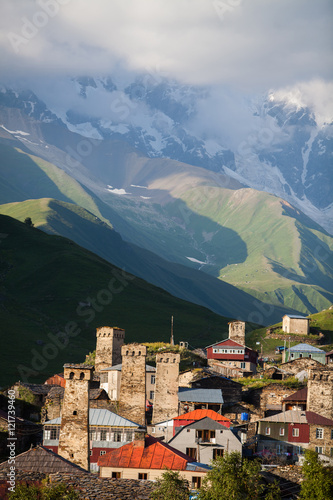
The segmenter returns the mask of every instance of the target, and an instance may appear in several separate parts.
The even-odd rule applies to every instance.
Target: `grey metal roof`
[[[128,427],[139,427],[140,425],[127,419],[120,416],[114,413],[109,410],[103,409],[89,409],[89,425],[98,426]],[[45,422],[45,425],[61,425],[61,417],[59,417]]]
[[[122,367],[122,364],[118,364],[116,365],[101,369],[100,371],[121,371]],[[156,368],[150,365],[146,365],[146,372],[156,372]]]
[[[210,403],[215,404],[223,404],[224,402],[221,389],[204,389],[196,388],[192,389],[188,388],[179,388],[178,397],[179,401],[184,402]]]
[[[306,411],[302,410],[288,410],[266,418],[260,419],[260,421],[265,422],[291,423],[307,423]]]
[[[294,346],[289,349],[288,350],[288,351],[293,352],[307,352],[314,353],[314,352],[318,353],[322,353],[326,352],[322,350],[311,345],[305,343],[301,343],[299,344]]]

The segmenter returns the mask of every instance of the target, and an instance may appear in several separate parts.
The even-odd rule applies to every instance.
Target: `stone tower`
[[[96,345],[96,351],[95,368],[96,372],[100,372],[101,369],[116,365],[122,363],[121,354],[121,349],[124,343],[125,335],[125,330],[118,328],[105,326],[103,327],[97,328],[96,334],[97,338]]]
[[[64,377],[66,381],[62,410],[61,424],[59,440],[58,454],[85,469],[89,470],[89,389],[93,374],[93,367],[85,365],[64,364]]]
[[[156,379],[155,392],[153,406],[152,424],[159,422],[178,416],[178,398],[179,376],[180,353],[164,352],[164,353],[156,355]]]
[[[124,417],[141,425],[145,425],[146,393],[146,356],[147,350],[146,346],[137,344],[123,345],[121,350],[122,356],[121,384],[120,388],[119,409],[119,414]]]
[[[322,369],[311,369],[309,374],[308,383],[307,406],[307,410],[317,413],[326,418],[333,419],[333,369],[324,368]]]
[[[229,323],[229,339],[234,341],[242,345],[245,345],[245,322],[239,321],[234,321]]]

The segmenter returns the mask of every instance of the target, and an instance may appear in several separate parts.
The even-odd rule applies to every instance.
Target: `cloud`
[[[2,72],[13,78],[24,77],[28,71],[39,75],[109,73],[117,65],[132,71],[159,71],[169,77],[191,84],[215,85],[220,84],[233,86],[246,91],[287,86],[317,78],[327,80],[332,78],[331,54],[332,50],[331,20],[332,4],[329,0],[292,0],[192,0],[176,0],[168,2],[164,0],[68,0],[1,0],[0,43]]]

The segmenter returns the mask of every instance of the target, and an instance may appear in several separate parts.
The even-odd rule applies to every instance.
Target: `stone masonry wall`
[[[323,454],[331,456],[331,449],[333,452],[333,437],[332,433],[333,429],[333,426],[323,426],[318,424],[314,425],[310,425],[310,431],[309,448],[313,449],[317,446],[323,448]],[[317,429],[322,429],[322,437],[317,436]]]
[[[92,376],[93,368],[86,365],[64,365],[64,375],[66,380],[66,384],[62,409],[62,415],[59,441],[58,454],[85,469],[89,469],[89,387]]]
[[[167,353],[156,354],[156,380],[154,401],[152,422],[155,423],[170,419],[178,416],[178,397],[179,375],[180,354],[169,352],[171,353]]]
[[[121,354],[121,349],[124,343],[125,335],[125,331],[121,329],[105,326],[96,329],[96,348],[95,369],[97,373],[102,369],[122,363]]]
[[[137,344],[130,344],[122,346],[122,371],[119,404],[119,413],[120,415],[141,425],[145,425],[146,388],[146,356],[147,350],[146,346]]]
[[[230,339],[241,344],[241,345],[245,345],[245,322],[239,321],[229,322],[229,339]]]
[[[308,381],[307,411],[312,411],[332,420],[333,418],[333,369],[316,369],[310,370]]]

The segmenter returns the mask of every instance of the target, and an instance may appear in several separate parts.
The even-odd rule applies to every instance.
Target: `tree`
[[[219,457],[213,461],[213,466],[204,479],[202,487],[199,492],[199,500],[256,500],[260,499],[271,500],[280,500],[280,494],[276,484],[266,487],[263,481],[260,473],[261,469],[261,464],[258,460],[251,461],[244,459],[243,461],[240,452],[231,452],[223,457]],[[266,488],[268,490],[265,495]]]
[[[157,487],[152,493],[150,498],[154,500],[189,500],[189,491],[188,482],[180,476],[179,471],[166,470],[162,475],[163,476],[156,481]]]
[[[32,219],[30,217],[26,217],[24,221],[25,224],[31,227],[35,226],[34,225],[32,222]]]
[[[333,499],[333,473],[332,468],[325,467],[320,460],[317,453],[312,450],[307,450],[305,453],[305,460],[302,468],[303,480],[301,487],[300,499],[305,500],[324,500]]]

